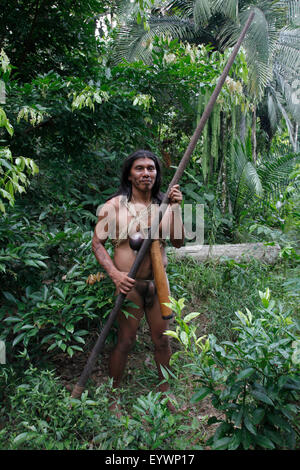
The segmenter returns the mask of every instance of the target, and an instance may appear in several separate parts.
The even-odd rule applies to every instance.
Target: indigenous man
[[[161,203],[163,195],[160,191],[161,177],[161,172],[159,160],[151,151],[139,150],[126,158],[123,166],[120,189],[101,208],[94,234],[92,245],[94,253],[98,261],[106,271],[116,286],[116,293],[123,292],[127,299],[135,304],[139,308],[127,307],[128,316],[120,311],[117,318],[118,326],[118,337],[117,344],[110,357],[109,370],[110,375],[113,379],[113,386],[118,389],[126,364],[128,354],[135,341],[136,335],[141,320],[145,312],[155,350],[154,355],[160,381],[164,381],[160,366],[168,367],[171,354],[169,339],[164,333],[169,325],[169,321],[162,318],[160,306],[155,287],[151,262],[150,251],[146,254],[138,270],[135,281],[128,274],[135,260],[136,253],[146,235],[152,219],[156,212],[152,209]],[[160,246],[164,268],[167,264],[167,259],[164,247],[164,234],[168,234],[173,246],[179,248],[184,243],[184,229],[182,224],[180,204],[183,198],[178,185],[174,185],[169,192],[169,204],[159,227],[159,234]],[[113,261],[104,247],[109,235],[114,246],[114,256]],[[160,383],[159,390],[165,393],[168,389],[168,383]],[[173,408],[169,400],[168,407]],[[115,407],[113,403],[111,410]]]

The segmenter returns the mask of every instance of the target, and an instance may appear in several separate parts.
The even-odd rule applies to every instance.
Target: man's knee
[[[135,342],[136,336],[134,335],[130,335],[128,336],[119,338],[118,341],[117,347],[119,350],[121,352],[125,354],[129,352],[132,348]]]
[[[152,335],[152,340],[154,344],[156,350],[159,351],[169,350],[170,346],[169,341],[169,337],[163,333],[155,333],[153,334]]]

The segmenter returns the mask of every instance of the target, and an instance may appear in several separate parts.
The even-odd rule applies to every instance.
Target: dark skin
[[[136,281],[127,275],[135,259],[135,255],[129,244],[128,239],[124,240],[115,251],[113,261],[105,248],[106,237],[99,233],[96,226],[92,244],[95,255],[98,261],[104,268],[113,281],[116,287],[116,293],[121,292],[126,294],[126,299],[134,303],[138,308],[126,307],[131,316],[126,317],[121,311],[117,316],[118,326],[118,339],[117,344],[111,355],[109,366],[110,375],[113,379],[114,388],[119,388],[126,364],[129,352],[135,342],[136,334],[142,318],[145,313],[154,347],[154,355],[158,370],[160,383],[163,379],[160,366],[168,367],[171,354],[168,336],[164,335],[169,326],[169,321],[162,319],[159,301],[155,293],[152,307],[144,308],[144,299],[135,288]],[[149,205],[152,199],[152,188],[155,182],[156,170],[153,160],[149,158],[140,158],[134,161],[128,178],[132,185],[132,200],[137,212]],[[178,185],[174,185],[169,192],[170,205],[160,225],[169,223],[170,231],[170,240],[174,247],[182,246],[184,239],[184,231],[181,220],[172,206],[180,204],[183,198]],[[137,273],[137,279],[151,279],[152,271],[150,254],[147,253]],[[100,215],[99,220],[113,208],[116,212],[120,210],[118,196],[109,201],[110,206],[104,207],[103,216]],[[181,238],[174,238],[174,223],[181,223]],[[163,392],[168,389],[168,384],[164,383],[160,385],[159,390]],[[162,256],[165,267],[167,263],[166,255],[162,246]],[[123,215],[118,213],[121,219]]]

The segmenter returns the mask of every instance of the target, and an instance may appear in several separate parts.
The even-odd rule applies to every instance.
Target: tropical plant
[[[286,123],[290,139],[294,152],[298,151],[298,128],[300,120],[300,106],[299,83],[299,36],[300,14],[300,3],[293,0],[287,0],[288,12],[287,14],[289,23],[281,32],[278,41],[278,45],[274,54],[274,65],[273,69],[274,79],[270,91],[268,101],[270,121],[273,129],[274,130],[279,120],[278,115],[283,117]]]
[[[245,186],[247,201],[246,207],[241,207],[239,220],[241,224],[240,229],[245,229],[251,233],[256,229],[257,235],[264,237],[269,241],[276,241],[283,245],[289,244],[286,235],[292,238],[291,233],[293,229],[297,230],[297,216],[299,203],[297,199],[299,181],[297,175],[297,169],[299,165],[299,154],[289,153],[281,155],[276,153],[269,156],[265,156],[258,165],[256,169],[258,178],[261,183],[262,191],[262,196],[258,196],[248,191]],[[250,226],[246,229],[249,222]]]
[[[5,203],[9,202],[9,206],[13,206],[15,201],[15,194],[25,192],[25,188],[29,185],[29,180],[28,176],[34,175],[38,173],[38,168],[33,159],[21,157],[13,157],[11,150],[8,146],[0,146],[0,210],[2,213],[6,213]],[[2,48],[0,55],[0,84],[1,102],[5,107],[6,99],[6,87],[9,81],[9,77],[11,72],[11,67],[9,59]],[[3,130],[7,131],[7,132],[11,138],[15,132],[9,120],[3,107],[0,107],[0,136],[2,137]]]
[[[187,41],[192,44],[211,44],[216,50],[223,51],[234,44],[241,30],[247,19],[251,9],[255,11],[256,17],[245,40],[245,49],[251,77],[250,84],[250,91],[261,92],[271,76],[269,61],[277,40],[280,28],[286,23],[286,12],[283,1],[268,2],[264,1],[242,1],[232,0],[225,2],[218,0],[174,0],[169,2],[163,2],[160,8],[156,4],[148,19],[149,29],[145,30],[142,26],[133,21],[121,26],[117,35],[116,50],[116,57],[130,60],[138,58],[147,61],[151,60],[151,49],[149,45],[155,35],[163,34],[178,38],[183,41]]]
[[[212,417],[208,423],[220,423],[215,433],[206,443],[216,450],[257,449],[294,449],[299,435],[299,426],[297,419],[300,386],[299,375],[299,355],[300,347],[299,330],[290,313],[284,312],[280,304],[276,306],[275,301],[270,299],[270,289],[259,293],[263,305],[253,315],[247,308],[245,313],[236,311],[237,320],[233,322],[233,328],[239,333],[236,342],[224,341],[219,344],[214,335],[197,338],[195,325],[190,325],[191,320],[200,313],[194,312],[182,317],[181,311],[183,306],[182,302],[173,300],[171,305],[176,315],[177,329],[165,332],[180,341],[190,362],[189,366],[200,385],[195,391],[191,402],[196,403],[211,395],[213,406],[223,414],[224,418]]]
[[[1,426],[0,433],[0,449],[5,450],[11,449],[74,450],[84,449],[109,450],[172,449],[174,445],[174,438],[179,433],[178,426],[178,418],[171,414],[166,405],[167,398],[161,399],[161,393],[150,393],[146,396],[139,396],[133,410],[133,417],[124,416],[120,419],[109,411],[109,399],[114,390],[110,382],[102,384],[94,390],[92,398],[86,390],[79,399],[71,398],[69,392],[60,382],[53,370],[39,369],[30,366],[17,375],[15,370],[11,367],[0,368],[1,398],[5,405],[1,410],[0,419]]]
[[[263,1],[241,1],[233,0],[225,2],[217,0],[174,0],[169,2],[155,3],[148,17],[149,28],[145,29],[134,20],[127,19],[120,23],[115,43],[115,60],[131,60],[141,59],[147,63],[152,61],[151,53],[153,46],[153,38],[157,35],[166,35],[191,44],[208,44],[222,53],[236,42],[238,35],[251,10],[255,11],[255,18],[243,43],[249,75],[248,83],[243,85],[243,93],[249,96],[252,106],[248,113],[251,122],[245,123],[246,111],[233,108],[233,113],[238,115],[239,125],[235,134],[244,139],[247,132],[247,125],[251,127],[253,160],[255,164],[258,157],[256,130],[257,123],[266,132],[270,141],[279,127],[279,122],[282,118],[289,132],[291,144],[296,152],[299,118],[298,75],[299,49],[297,45],[298,38],[297,25],[299,8],[293,0],[271,2]],[[224,176],[222,183],[224,185],[222,206],[224,206],[226,179],[226,160],[221,171]],[[206,149],[211,149],[211,143],[205,134]],[[204,160],[203,167],[205,174],[210,167]],[[213,119],[216,123],[216,116],[210,120],[210,125],[214,128]],[[233,114],[232,119],[233,133],[235,124]],[[201,109],[202,98],[199,103]]]
[[[122,434],[122,426],[120,426],[119,420],[108,412],[108,398],[111,386],[103,385],[97,390],[95,399],[89,399],[87,391],[82,395],[81,400],[72,399],[69,393],[61,384],[53,371],[39,369],[29,366],[22,374],[16,375],[13,368],[7,370],[9,377],[4,378],[5,370],[1,369],[0,376],[1,384],[6,390],[4,398],[8,415],[0,432],[0,448],[4,450],[11,449],[41,449],[45,450],[82,449],[93,448],[92,439],[99,433],[116,426],[114,435],[115,443]]]

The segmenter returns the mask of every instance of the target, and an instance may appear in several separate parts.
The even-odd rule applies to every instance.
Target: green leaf
[[[232,415],[232,419],[236,426],[237,427],[239,427],[241,423],[242,418],[244,413],[244,406],[241,406],[238,412],[236,412]]]
[[[38,265],[45,268],[49,268],[48,267],[43,261],[39,260],[36,261],[37,265]]]
[[[258,400],[267,404],[270,405],[274,406],[274,404],[272,400],[265,394],[261,392],[254,390],[252,391],[251,392],[252,396]]]
[[[33,434],[28,432],[25,432],[20,434],[14,438],[13,443],[17,446],[21,445],[24,442],[29,440],[33,438]]]
[[[236,450],[239,446],[241,442],[241,432],[240,430],[236,430],[231,439],[228,445],[228,450]]]
[[[256,425],[258,425],[262,420],[265,415],[265,410],[262,408],[257,408],[253,413],[253,423]]]
[[[54,290],[59,296],[61,298],[64,300],[65,300],[65,297],[63,293],[59,288],[55,287],[54,286]]]
[[[20,322],[21,320],[21,318],[17,317],[8,317],[3,320],[6,322]]]
[[[215,450],[224,450],[228,449],[228,447],[232,439],[231,437],[224,437],[214,442],[212,448]]]
[[[251,434],[249,433],[247,429],[243,428],[241,432],[241,441],[244,449],[247,450],[248,450],[252,442]]]
[[[248,368],[243,370],[237,375],[236,380],[244,380],[246,378],[250,377],[255,371],[256,370],[252,368]]]
[[[174,337],[175,339],[179,340],[179,338],[176,332],[175,332],[171,330],[166,330],[164,334],[168,336]]]
[[[10,293],[6,291],[4,291],[3,294],[7,300],[8,300],[16,304],[17,304],[17,301],[15,297]]]
[[[182,343],[186,346],[188,345],[189,341],[189,339],[187,333],[185,331],[181,331],[180,335],[180,339]]]
[[[67,324],[69,325],[65,325],[67,326],[65,327],[68,332],[73,333],[74,331],[74,325],[70,324]]]
[[[74,340],[75,340],[80,343],[83,344],[85,344],[85,340],[80,336],[75,335],[73,336]],[[73,348],[75,347],[74,345]]]
[[[24,264],[25,262],[25,265],[36,267],[39,267],[37,263],[31,260],[25,259]]]
[[[250,419],[249,415],[245,415],[244,420],[245,427],[246,427],[251,434],[256,435],[257,433],[257,432],[252,423]]]
[[[267,420],[272,424],[279,427],[280,428],[285,431],[290,432],[292,431],[292,429],[290,425],[281,415],[273,413],[269,413],[267,416]]]
[[[265,436],[268,438],[278,446],[282,448],[286,445],[286,442],[283,436],[278,432],[268,429],[264,429]]]
[[[19,334],[14,340],[12,344],[13,347],[19,343],[24,337],[26,334],[26,332],[22,332],[24,333]]]
[[[271,440],[267,437],[263,435],[256,435],[254,439],[255,439],[255,441],[260,447],[268,449],[274,449],[275,447],[275,446]]]
[[[201,312],[192,312],[188,314],[184,317],[183,321],[186,323],[187,323],[201,314]]]
[[[205,387],[196,391],[193,395],[191,399],[191,403],[195,403],[202,400],[203,399],[210,393],[210,389],[206,387]]]

